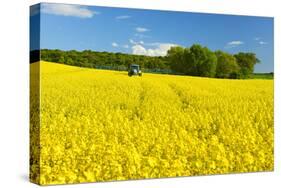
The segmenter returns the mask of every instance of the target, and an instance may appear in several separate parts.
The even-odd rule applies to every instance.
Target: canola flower
[[[41,92],[40,111],[31,109],[31,147],[36,148],[31,151],[31,180],[40,184],[57,184],[122,180],[165,177],[188,176],[214,174],[265,171],[273,171],[273,80],[241,80],[215,79],[184,76],[146,74],[142,77],[128,77],[126,72],[111,71],[82,68],[47,62],[40,62]],[[39,62],[31,64],[31,69],[39,64]],[[30,105],[37,102],[33,100]],[[40,119],[36,118],[40,113]]]

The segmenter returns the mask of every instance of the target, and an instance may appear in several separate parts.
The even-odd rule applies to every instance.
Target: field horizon
[[[176,74],[158,73],[148,72],[144,72],[145,75],[160,75],[173,76],[197,78],[202,78],[220,80],[251,80],[255,79],[268,80],[274,80],[274,78],[272,75],[268,75],[272,73],[260,72],[254,72],[253,77],[246,79],[240,79],[222,78],[218,78],[214,77],[212,78],[208,77],[196,76],[186,75]],[[65,66],[70,67],[74,67],[82,69],[94,70],[107,71],[121,72],[125,74],[124,75],[128,76],[127,71],[119,70],[114,70],[97,68],[81,67],[74,65],[69,65],[61,63],[55,62],[53,62],[42,60],[38,61],[37,61],[30,63],[32,64],[37,63],[35,64],[42,63],[51,63]],[[258,75],[256,76],[254,76],[254,75]]]

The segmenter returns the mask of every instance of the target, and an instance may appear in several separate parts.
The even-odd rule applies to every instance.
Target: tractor
[[[142,76],[141,67],[139,65],[135,64],[130,64],[128,68],[128,76],[133,76],[134,75],[138,76]]]

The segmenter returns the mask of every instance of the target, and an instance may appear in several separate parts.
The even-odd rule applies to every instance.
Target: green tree
[[[239,53],[234,55],[238,64],[240,68],[240,73],[243,79],[244,78],[249,78],[252,74],[254,70],[254,66],[258,63],[260,63],[260,61],[256,56],[256,54],[252,53],[245,53],[241,52]]]
[[[183,47],[177,46],[176,47],[172,47],[168,50],[167,55],[167,59],[170,63],[170,68],[176,72],[181,73],[185,73],[184,60],[184,53],[185,49]]]
[[[194,45],[193,44],[187,53],[186,52],[186,56],[185,60],[187,63],[187,68],[188,66],[187,73],[188,74],[197,76],[210,77],[214,77],[216,73],[217,59],[215,54],[210,50],[206,47],[202,47],[201,45],[197,44]]]
[[[65,59],[63,55],[61,55],[58,60],[57,62],[60,63],[64,64],[65,63]]]
[[[239,70],[239,66],[236,61],[236,58],[232,55],[225,52],[220,51],[216,51],[215,53],[217,57],[217,64],[216,73],[216,77],[221,78],[236,78],[238,75]]]
[[[66,57],[65,64],[72,65],[74,64],[74,62],[71,57]]]

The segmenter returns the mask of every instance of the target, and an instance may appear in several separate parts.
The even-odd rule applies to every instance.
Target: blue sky
[[[261,61],[261,64],[256,65],[255,72],[270,72],[274,70],[273,55],[273,18],[265,17],[241,16],[237,16],[213,14],[206,14],[182,12],[149,10],[117,8],[60,4],[56,4],[42,3],[39,12],[37,8],[31,11],[31,24],[36,22],[41,11],[40,19],[41,23],[40,32],[41,36],[40,41],[40,48],[69,50],[73,49],[78,50],[83,50],[87,49],[99,51],[119,52],[154,56],[162,55],[166,55],[167,50],[172,46],[178,45],[188,47],[195,43],[206,46],[212,50],[222,50],[230,53],[245,52],[254,52]]]

